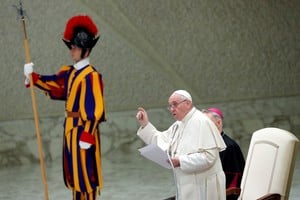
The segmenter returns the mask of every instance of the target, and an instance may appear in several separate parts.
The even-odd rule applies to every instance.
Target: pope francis
[[[142,108],[138,108],[136,118],[140,125],[137,134],[146,144],[156,144],[170,155],[170,164],[172,165],[177,189],[176,200],[226,200],[225,187],[225,177],[219,156],[219,152],[224,150],[226,146],[216,127],[211,120],[200,111],[193,106],[191,94],[184,90],[175,90],[169,98],[169,109],[171,113],[176,120],[166,131],[158,131],[150,122],[146,111]]]

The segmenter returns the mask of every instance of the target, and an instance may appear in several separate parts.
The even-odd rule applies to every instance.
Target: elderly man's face
[[[181,95],[177,94],[172,94],[174,95],[171,95],[168,102],[169,104],[169,110],[173,116],[176,120],[181,121],[183,119],[190,109],[190,105],[189,107],[190,102],[186,99],[184,99]]]

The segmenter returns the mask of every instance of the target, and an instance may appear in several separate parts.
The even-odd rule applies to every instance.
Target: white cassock
[[[225,177],[219,156],[219,152],[224,150],[226,146],[215,124],[206,116],[194,107],[184,118],[182,121],[177,121],[164,131],[158,131],[150,122],[143,128],[139,128],[137,134],[146,144],[156,144],[162,149],[169,152],[172,157],[179,157],[180,163],[180,167],[174,168],[174,174],[177,191],[176,200],[225,200],[226,198]]]

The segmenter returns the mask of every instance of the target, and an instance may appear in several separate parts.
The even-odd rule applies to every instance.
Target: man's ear
[[[91,51],[89,50],[91,49],[87,49],[85,55],[85,57],[88,57]]]
[[[217,121],[218,126],[222,125],[222,120],[218,118]]]

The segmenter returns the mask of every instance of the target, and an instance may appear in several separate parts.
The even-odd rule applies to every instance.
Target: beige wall
[[[123,1],[119,0],[100,0],[96,1],[76,0],[52,1],[36,0],[27,0],[23,2],[29,18],[26,22],[32,60],[35,64],[35,70],[40,73],[47,74],[56,72],[62,64],[71,64],[67,49],[61,40],[66,20],[71,16],[78,13],[87,13],[92,16],[98,25],[102,34],[99,42],[93,51],[91,61],[102,74],[104,79],[106,104],[108,112],[117,112],[127,110],[133,110],[142,105],[148,108],[158,108],[166,106],[168,96],[176,89],[186,89],[191,92],[196,104],[210,104],[214,103],[252,101],[263,99],[299,96],[300,74],[299,50],[300,24],[300,1],[296,0],[288,1],[265,1],[229,0],[225,1],[165,0],[158,1],[136,0]],[[21,22],[16,19],[16,13],[12,6],[15,2],[8,0],[2,0],[0,10],[0,41],[1,89],[0,120],[15,120],[32,118],[32,113],[30,92],[24,88],[23,65],[25,61],[24,54]],[[40,117],[57,117],[62,114],[64,105],[62,102],[50,102],[41,92],[36,92],[38,109]],[[299,105],[295,109],[300,114]]]

